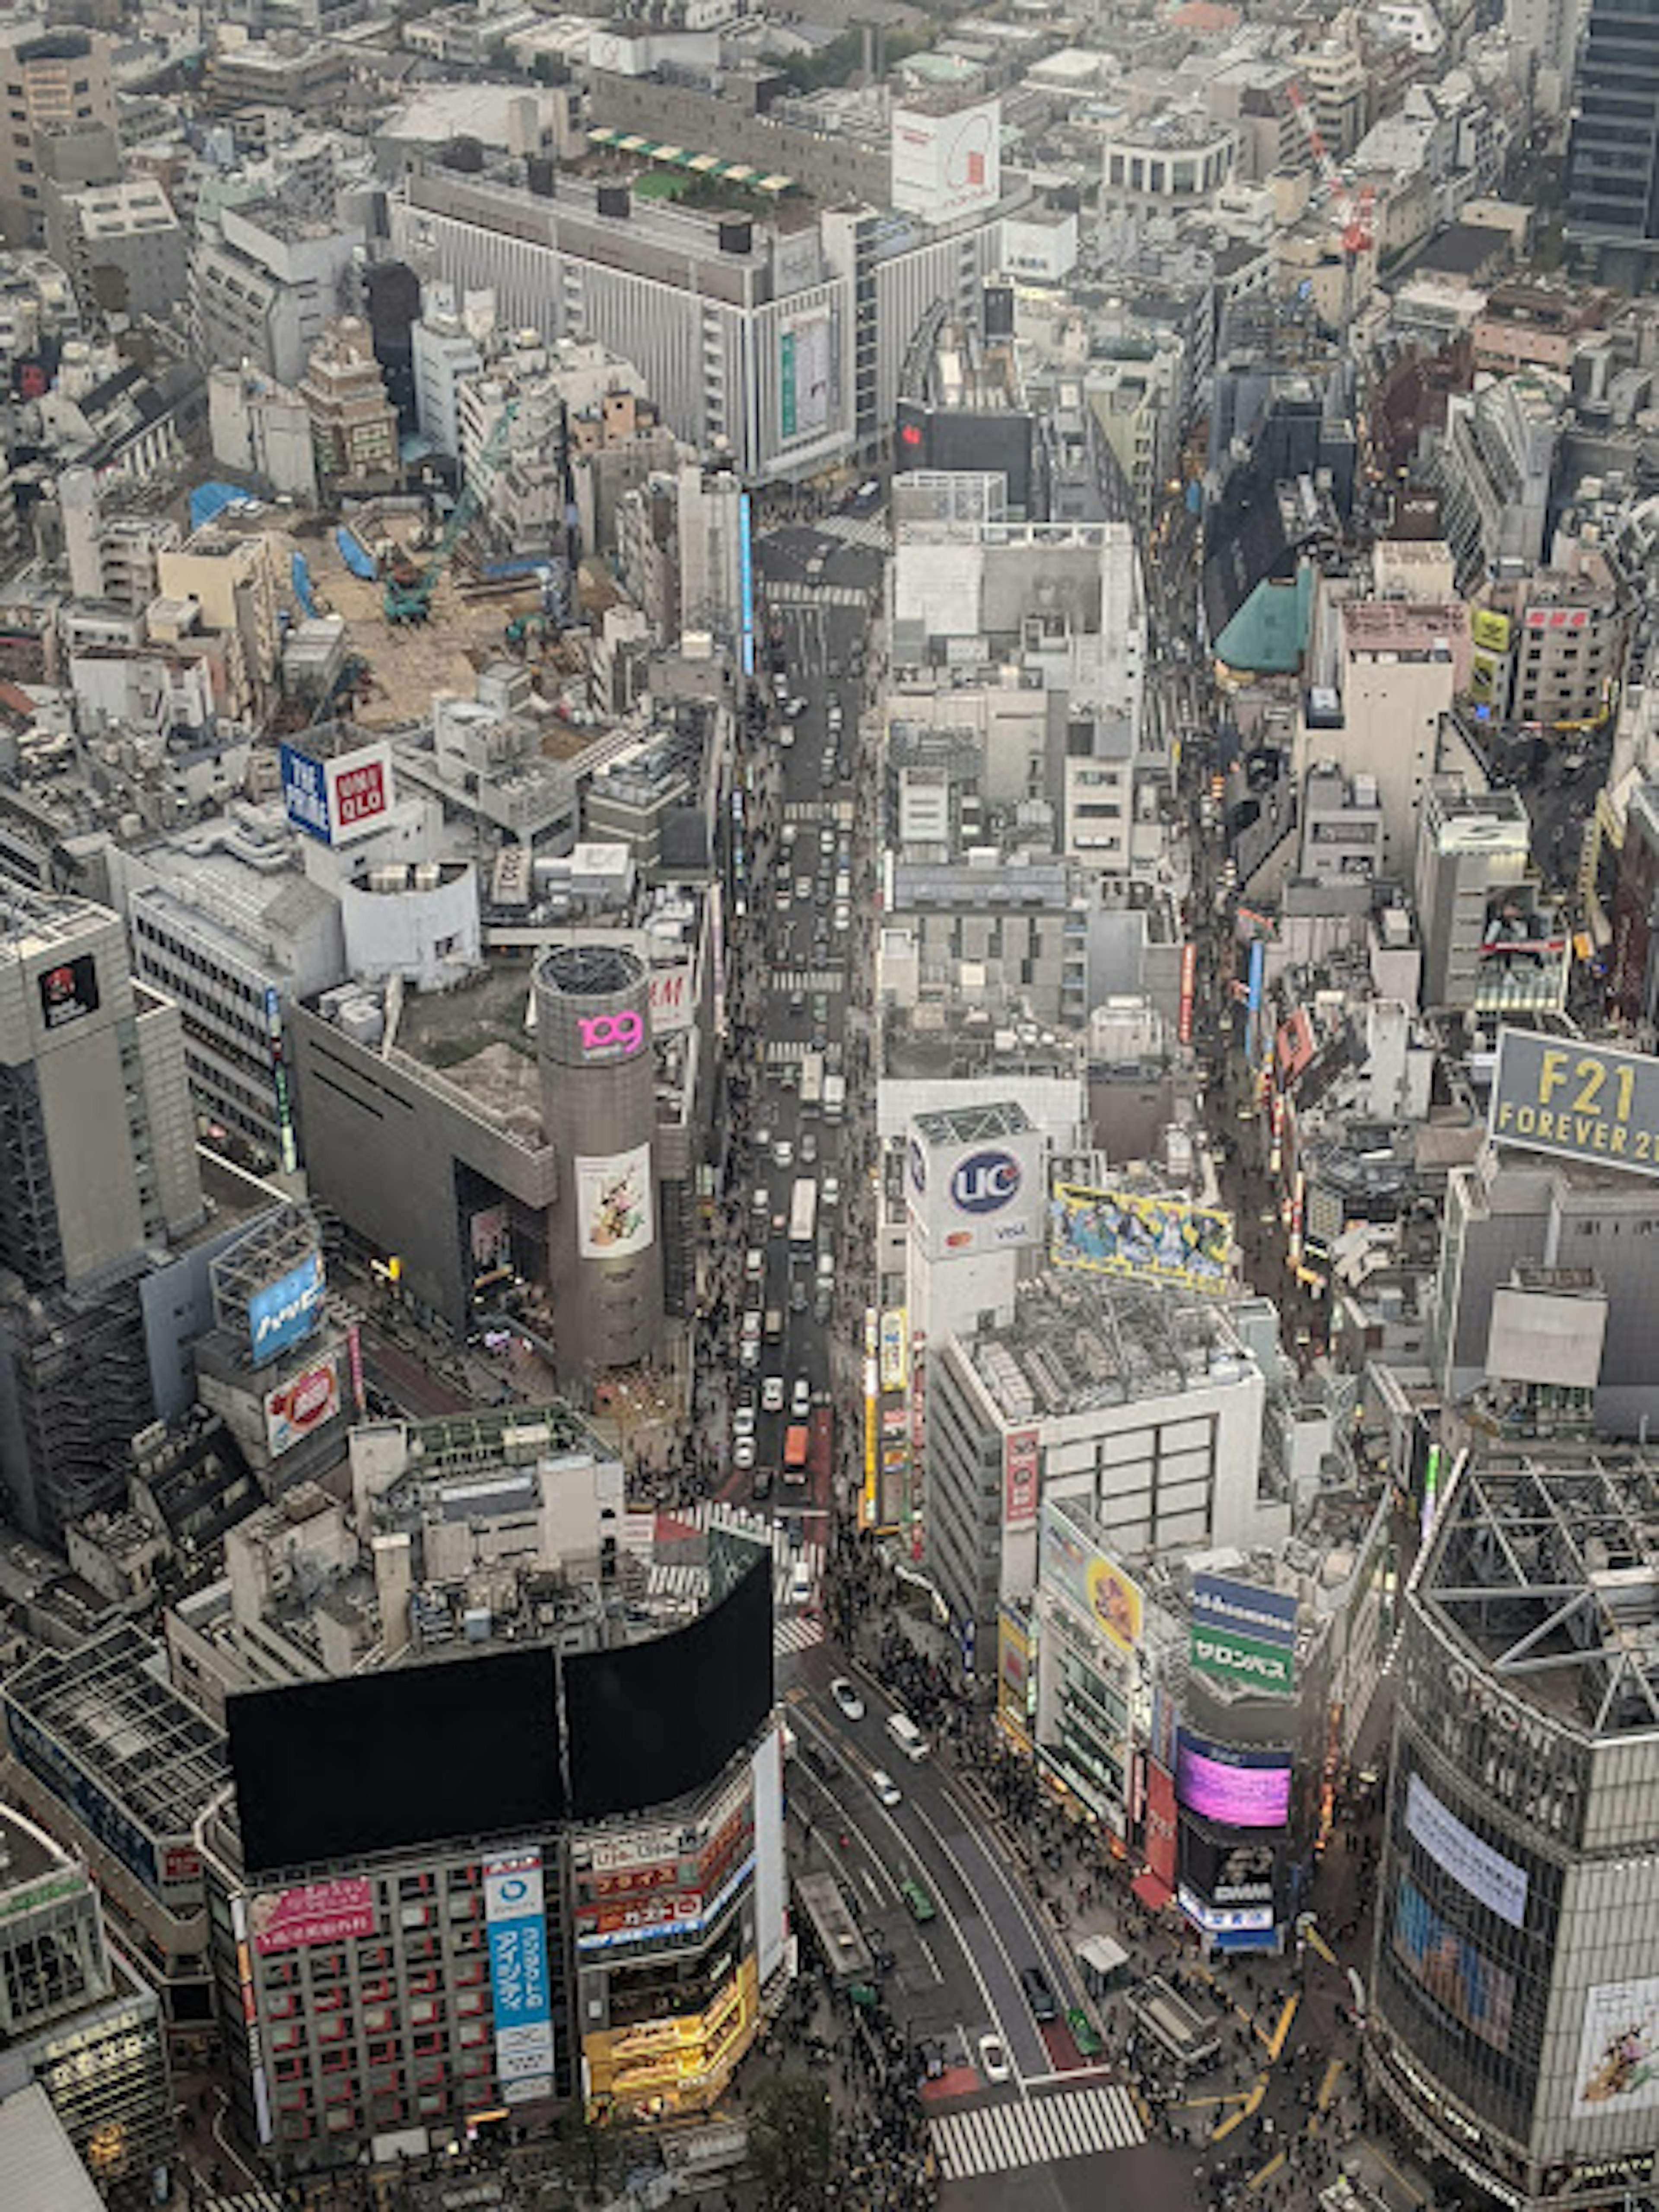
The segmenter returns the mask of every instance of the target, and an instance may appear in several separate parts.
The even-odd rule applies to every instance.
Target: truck
[[[789,1425],[786,1431],[783,1457],[783,1479],[786,1486],[798,1486],[806,1481],[808,1454],[808,1427],[803,1423]]]
[[[824,1075],[823,1087],[823,1110],[825,1121],[833,1123],[841,1121],[844,1115],[846,1094],[846,1077],[839,1073],[828,1073]]]

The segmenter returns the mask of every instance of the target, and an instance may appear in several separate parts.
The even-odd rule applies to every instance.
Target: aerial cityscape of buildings
[[[575,15],[547,0],[0,0],[0,2212],[560,2212],[580,2205],[735,2212],[1659,2212],[1659,16],[1651,0],[653,0]]]

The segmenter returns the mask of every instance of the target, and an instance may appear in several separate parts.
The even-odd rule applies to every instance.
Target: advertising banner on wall
[[[903,1308],[884,1311],[880,1316],[878,1358],[880,1389],[884,1392],[904,1392],[908,1387],[908,1317]]]
[[[1173,1777],[1158,1763],[1149,1759],[1146,1765],[1146,1794],[1145,1833],[1145,1854],[1147,1868],[1170,1892],[1176,1888],[1178,1819]]]
[[[1197,1207],[1182,1199],[1145,1197],[1126,1192],[1057,1184],[1051,1209],[1050,1257],[1054,1265],[1125,1277],[1141,1277],[1207,1292],[1222,1292],[1229,1285],[1233,1218],[1221,1211]]]
[[[1488,1134],[1498,1142],[1649,1176],[1659,1175],[1659,1058],[1581,1042],[1562,1042],[1541,1032],[1504,1027],[1499,1032],[1498,1060],[1489,1109]]]
[[[690,959],[657,963],[650,968],[647,983],[650,1028],[653,1037],[680,1033],[692,1026],[696,1006],[695,969]]]
[[[650,1146],[647,1143],[615,1156],[577,1156],[574,1164],[579,1255],[588,1261],[623,1258],[649,1248],[654,1240],[654,1198]]]
[[[1182,1729],[1178,1732],[1176,1786],[1179,1803],[1204,1819],[1231,1827],[1276,1828],[1284,1826],[1289,1816],[1291,1771],[1289,1753],[1245,1751],[1214,1744]]]
[[[1430,1999],[1452,2019],[1499,2051],[1506,2049],[1513,2013],[1516,1985],[1513,1976],[1491,1961],[1474,1943],[1448,1924],[1407,1875],[1401,1875],[1396,1891],[1390,1940],[1394,1954]]]
[[[1139,1640],[1142,1622],[1142,1597],[1138,1583],[1102,1551],[1084,1538],[1073,1522],[1051,1503],[1042,1507],[1041,1577],[1064,1594],[1121,1650],[1130,1651]]]
[[[321,1254],[314,1249],[283,1276],[251,1295],[246,1304],[251,1351],[256,1365],[275,1358],[310,1334],[320,1313],[326,1285]]]
[[[1517,1929],[1524,1925],[1529,1879],[1527,1871],[1486,1844],[1444,1806],[1419,1774],[1413,1773],[1407,1785],[1407,1829],[1431,1859],[1473,1897]]]
[[[739,502],[739,622],[742,673],[752,677],[755,667],[755,599],[753,585],[752,509],[750,494],[741,494]]]
[[[497,2072],[504,2100],[512,2104],[551,2094],[554,2057],[541,1852],[530,1851],[485,1862],[485,1906]]]
[[[82,1019],[99,1009],[100,999],[95,961],[92,954],[81,954],[70,961],[46,967],[38,974],[37,983],[42,1024],[47,1030],[56,1030]]]
[[[994,98],[943,115],[902,106],[892,111],[891,198],[894,207],[939,222],[995,204],[1000,192],[1001,103]]]
[[[1211,1630],[1194,1620],[1191,1628],[1190,1663],[1194,1670],[1215,1679],[1248,1682],[1265,1691],[1285,1696],[1294,1694],[1294,1659],[1291,1651],[1227,1631]]]
[[[1040,1456],[1038,1431],[1030,1428],[1009,1432],[1004,1439],[1005,1498],[1003,1520],[1006,1527],[1027,1525],[1036,1518],[1039,1497]]]
[[[1586,1992],[1571,2112],[1574,2119],[1630,2115],[1659,2106],[1659,1978],[1593,1984]]]
[[[265,1395],[264,1409],[267,1445],[273,1458],[282,1455],[335,1418],[341,1411],[342,1397],[337,1363],[331,1358],[301,1371]]]
[[[390,745],[380,741],[325,761],[289,744],[281,746],[280,774],[287,818],[291,825],[329,845],[346,844],[380,826],[392,806],[392,775]]]
[[[830,309],[826,305],[794,317],[781,331],[779,343],[780,406],[781,434],[784,441],[818,436],[828,428],[830,408],[830,339],[832,325]]]
[[[253,1948],[259,1956],[374,1935],[378,1925],[372,1881],[365,1878],[351,1877],[312,1883],[276,1892],[255,1894],[249,1902],[248,1920]]]
[[[1251,1682],[1266,1690],[1287,1696],[1294,1690],[1294,1658],[1297,1606],[1295,1595],[1267,1589],[1210,1574],[1197,1573],[1192,1581],[1190,1662],[1194,1670],[1215,1678]]]

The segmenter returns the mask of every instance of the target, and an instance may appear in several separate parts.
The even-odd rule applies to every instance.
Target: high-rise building
[[[1370,2084],[1435,2165],[1436,2201],[1487,2201],[1528,2212],[1547,2205],[1626,2206],[1649,2191],[1653,2172],[1656,2086],[1649,2060],[1659,2014],[1659,1683],[1654,1676],[1659,1560],[1651,1513],[1656,1471],[1647,1455],[1560,1450],[1461,1465],[1443,1492],[1437,1527],[1408,1585],[1398,1661],[1393,1774],[1376,1893],[1377,1922],[1366,2045]]]
[[[1576,85],[1576,109],[1569,153],[1566,239],[1600,260],[1604,274],[1639,288],[1650,280],[1659,248],[1659,8],[1655,0],[1592,0]]]
[[[178,1009],[133,981],[119,919],[90,902],[8,887],[0,896],[0,1473],[15,1515],[30,1534],[57,1542],[64,1522],[121,1494],[128,1439],[149,1416],[149,1394],[134,1286],[148,1255],[200,1221],[202,1199]],[[94,1391],[86,1386],[95,1357],[112,1362]]]

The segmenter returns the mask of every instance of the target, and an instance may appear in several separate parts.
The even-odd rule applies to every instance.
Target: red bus
[[[832,1462],[833,1416],[831,1407],[821,1406],[813,1409],[811,1417],[811,1434],[809,1463],[812,1479],[823,1495],[827,1497]]]
[[[805,1424],[789,1425],[786,1431],[783,1456],[783,1473],[785,1483],[798,1484],[805,1480],[808,1454],[808,1430]]]

